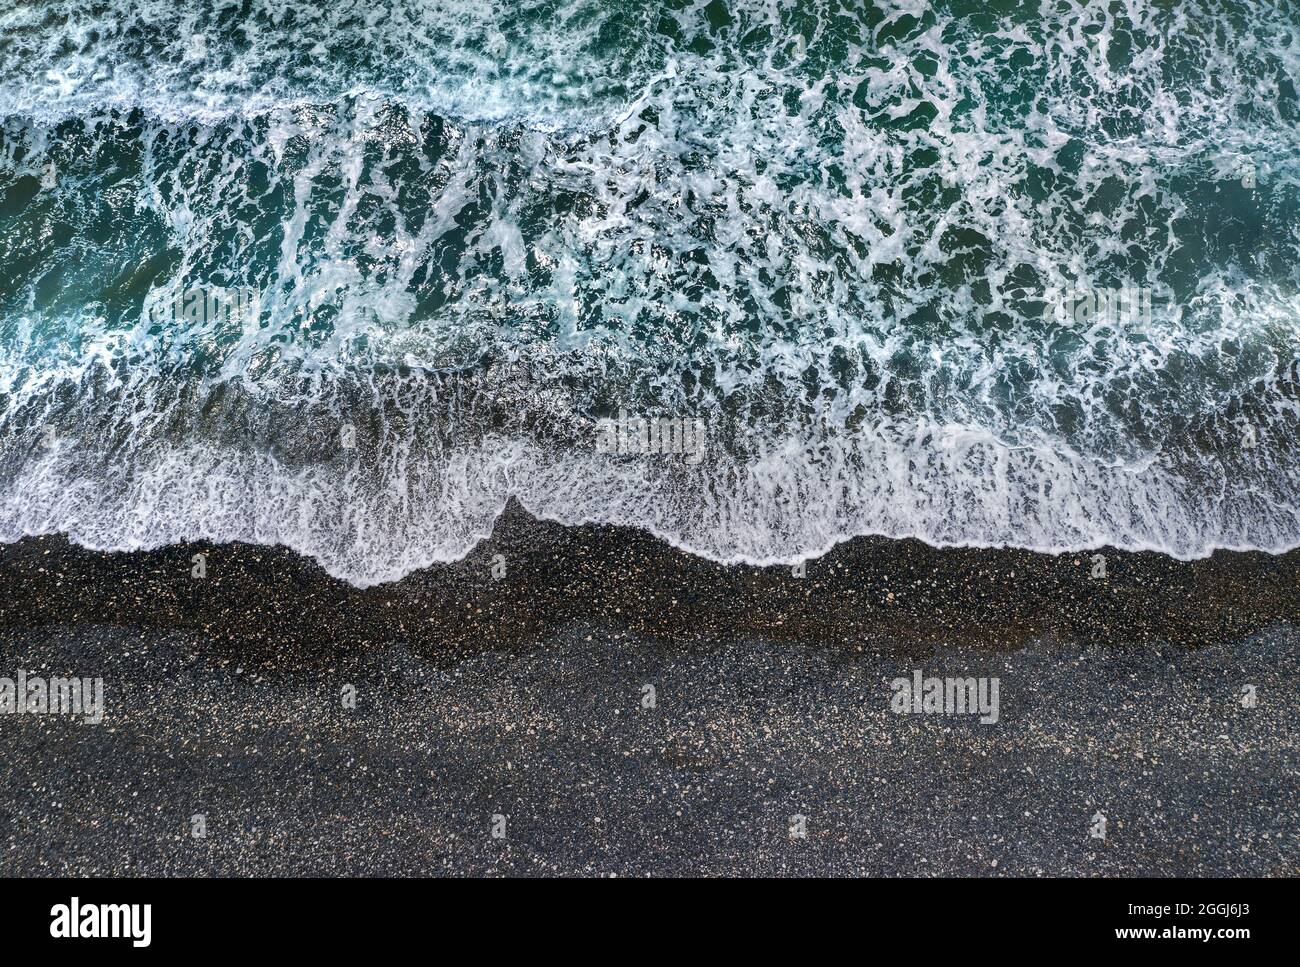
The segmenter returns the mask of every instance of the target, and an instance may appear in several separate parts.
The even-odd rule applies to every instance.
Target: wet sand
[[[1221,552],[1208,559],[1182,563],[1157,553],[1105,552],[1106,578],[1092,579],[1091,553],[1056,556],[1006,549],[937,549],[914,540],[854,539],[808,565],[805,578],[794,577],[789,567],[727,567],[692,557],[638,531],[598,526],[571,528],[535,520],[512,505],[492,536],[461,562],[435,565],[397,582],[361,590],[330,578],[317,565],[284,548],[194,544],[141,553],[103,554],[76,547],[57,536],[0,547],[0,630],[85,621],[194,632],[244,653],[302,664],[396,640],[440,662],[485,650],[527,649],[575,620],[599,617],[630,633],[675,638],[687,635],[733,641],[761,637],[827,647],[852,647],[877,641],[924,646],[968,642],[990,648],[1015,648],[1035,639],[1072,640],[1118,645],[1158,641],[1191,647],[1224,642],[1300,616],[1300,551],[1279,555]],[[205,578],[192,578],[193,555],[205,553]]]

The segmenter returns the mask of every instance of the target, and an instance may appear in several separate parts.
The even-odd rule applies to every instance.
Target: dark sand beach
[[[0,715],[7,755],[0,767],[0,859],[7,874],[468,874],[1297,875],[1300,871],[1300,649],[1300,555],[1222,554],[1196,562],[1105,550],[1107,577],[1093,580],[1088,555],[1049,556],[1011,550],[935,549],[914,541],[851,540],[794,577],[789,568],[719,567],[633,531],[552,526],[513,509],[470,557],[365,590],[348,587],[284,548],[192,545],[124,555],[89,552],[58,538],[30,539],[0,549],[0,672],[103,677],[106,709],[100,726],[52,715]],[[894,715],[889,681],[921,670],[928,675],[999,678],[999,721],[986,725],[967,715]],[[1088,833],[1098,811],[1108,819],[1105,840]],[[206,577],[190,577],[194,554],[206,553]],[[1243,686],[1254,685],[1258,704],[1242,707]],[[805,816],[806,838],[790,835],[795,816]],[[191,835],[200,814],[207,836]],[[353,685],[355,709],[340,697]]]

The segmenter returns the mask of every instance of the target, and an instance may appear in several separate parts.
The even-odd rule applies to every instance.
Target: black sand
[[[1197,563],[1106,551],[1107,578],[1092,580],[1088,556],[929,548],[915,541],[853,540],[794,577],[788,568],[725,568],[697,560],[636,532],[542,524],[514,511],[470,558],[363,591],[338,583],[287,550],[231,545],[106,556],[49,537],[0,548],[0,673],[102,675],[108,712],[98,727],[50,715],[0,715],[0,869],[6,874],[427,874],[867,873],[903,875],[1297,875],[1300,871],[1300,555],[1222,554]],[[968,716],[894,715],[888,681],[912,674],[999,677],[1000,721],[982,726]],[[207,577],[190,577],[192,554],[207,552]],[[1096,812],[1107,816],[1106,840],[1088,835]],[[807,838],[790,837],[794,815],[806,815]],[[356,709],[343,708],[343,686],[356,686]],[[656,687],[656,708],[642,708],[644,685]],[[505,816],[505,839],[491,837],[494,815]],[[1253,684],[1259,704],[1244,709],[1239,698]],[[207,837],[190,835],[197,814],[206,817]]]

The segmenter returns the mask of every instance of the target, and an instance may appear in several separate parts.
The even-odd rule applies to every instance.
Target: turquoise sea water
[[[523,2],[58,2],[0,3],[0,540],[60,531],[89,546],[132,549],[197,538],[289,544],[354,583],[375,583],[468,551],[511,496],[546,518],[631,524],[722,561],[790,561],[862,532],[1062,551],[1110,544],[1194,558],[1221,547],[1281,550],[1300,545],[1300,16],[1292,2],[1100,2]],[[704,456],[599,452],[596,421],[621,414],[704,421]]]

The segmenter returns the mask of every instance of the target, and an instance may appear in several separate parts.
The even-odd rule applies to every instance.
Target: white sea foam
[[[140,110],[167,121],[212,123],[368,94],[469,120],[521,120],[543,129],[570,126],[602,108],[601,95],[617,97],[657,65],[645,58],[654,51],[635,44],[638,37],[654,27],[654,6],[585,0],[551,3],[544,0],[400,0],[378,7],[364,0],[335,0],[327,4],[293,0],[252,0],[250,4],[162,0],[52,0],[0,12],[0,33],[8,43],[0,55],[8,69],[0,83],[0,115],[21,115],[47,121],[102,112]]]
[[[394,579],[433,562],[459,558],[485,536],[511,496],[536,516],[569,524],[610,523],[643,528],[682,548],[726,562],[778,563],[816,555],[857,533],[918,538],[937,545],[1009,545],[1054,552],[1104,546],[1156,550],[1187,559],[1225,548],[1283,551],[1296,545],[1300,522],[1294,498],[1300,474],[1295,462],[1278,463],[1279,441],[1266,429],[1256,447],[1206,460],[1188,444],[1138,462],[1105,463],[1050,443],[1016,447],[973,427],[904,419],[865,427],[854,433],[805,435],[768,426],[747,440],[746,427],[712,427],[708,461],[598,454],[593,423],[540,443],[511,427],[502,435],[482,434],[487,410],[477,403],[445,420],[455,385],[418,373],[368,383],[386,401],[355,394],[344,404],[330,378],[319,383],[311,398],[228,400],[207,431],[241,426],[233,441],[169,441],[168,426],[184,404],[149,377],[98,403],[60,414],[51,446],[34,433],[17,475],[3,480],[0,540],[60,531],[95,549],[139,549],[194,539],[284,544],[317,559],[330,573],[361,585]],[[342,446],[338,433],[349,413],[382,418],[360,428],[354,450]],[[509,405],[510,389],[494,393],[494,406]],[[523,395],[535,412],[541,401],[530,392]],[[295,425],[293,410],[309,417]]]
[[[125,550],[198,540],[283,544],[318,560],[329,573],[361,585],[394,579],[430,563],[460,558],[488,533],[510,495],[536,516],[569,524],[610,523],[647,529],[678,547],[725,562],[782,563],[817,555],[855,534],[916,537],[934,545],[1015,546],[1056,553],[1108,545],[1196,558],[1218,548],[1284,551],[1295,546],[1299,520],[1294,507],[1281,504],[1295,484],[1294,475],[1280,484],[1281,493],[1241,492],[1207,495],[1181,475],[1158,465],[1139,473],[1065,458],[1055,451],[1010,450],[991,440],[972,444],[964,427],[949,431],[945,444],[933,445],[945,429],[913,427],[832,449],[823,445],[816,465],[805,463],[799,450],[772,452],[744,468],[669,484],[645,467],[617,467],[593,458],[556,456],[518,440],[495,440],[472,452],[450,452],[435,460],[409,460],[398,477],[372,476],[325,467],[291,468],[270,457],[191,448],[136,462],[128,475],[92,477],[51,457],[34,464],[13,482],[0,513],[0,539],[11,541],[28,534],[63,532],[91,548]]]

